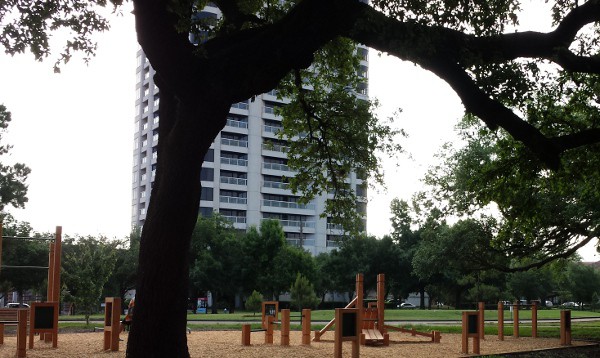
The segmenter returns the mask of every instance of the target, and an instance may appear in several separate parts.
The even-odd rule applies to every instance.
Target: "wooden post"
[[[28,309],[19,309],[18,312],[17,340],[17,348],[16,357],[21,358],[26,357],[27,339],[27,321]]]
[[[519,302],[518,300],[514,302],[513,311],[513,335],[515,338],[519,338]]]
[[[532,336],[533,338],[537,338],[538,337],[537,326],[537,302],[534,301],[532,304],[531,311],[532,309]]]
[[[54,249],[52,264],[52,298],[48,301],[57,303],[60,310],[60,278],[61,264],[62,242],[62,226],[56,226],[55,236]],[[45,333],[45,339],[48,343],[51,339],[53,348],[57,348],[57,339],[58,341],[57,332]],[[58,312],[56,312],[54,326],[58,328]]]
[[[364,289],[363,280],[364,275],[360,273],[356,275],[356,293],[357,297],[355,309],[356,308],[358,309],[357,314],[357,321],[360,328],[359,331],[360,336],[359,338],[359,342],[364,342],[366,338],[362,334],[363,317],[364,305],[364,294],[363,287]],[[337,320],[336,323],[337,326]]]
[[[468,354],[468,344],[469,338],[473,338],[473,353],[480,354],[480,333],[478,332],[479,328],[479,318],[480,312],[464,311],[462,314],[462,353]]]
[[[273,344],[273,335],[274,317],[272,316],[268,316],[266,317],[267,325],[266,323],[267,326],[265,334],[265,344]]]
[[[303,309],[302,312],[302,344],[305,345],[310,345],[311,343],[311,310],[309,309]]]
[[[503,302],[498,302],[498,321],[497,325],[498,331],[498,339],[501,341],[505,340],[504,339],[504,306]]]
[[[335,316],[336,322],[335,329],[334,352],[334,358],[342,358],[342,346],[344,341],[351,341],[352,345],[352,358],[358,358],[360,354],[360,342],[359,344],[361,330],[361,326],[359,320],[359,313],[363,308],[355,308],[335,309]]]
[[[104,350],[119,351],[120,316],[121,310],[121,297],[107,297],[105,300],[105,308],[104,331]]]
[[[560,317],[560,345],[571,345],[571,310],[562,310]]]
[[[54,295],[54,272],[55,266],[54,268],[55,252],[55,246],[54,242],[50,242],[49,245],[48,273],[47,296],[47,301],[49,302],[53,301]],[[51,334],[40,333],[40,340],[43,340],[47,343],[51,342],[52,338]]]
[[[249,346],[251,345],[250,341],[251,331],[251,325],[249,324],[243,324],[242,327],[242,345],[245,346]]]
[[[483,340],[485,339],[484,324],[484,316],[485,306],[485,302],[480,302],[478,303],[479,317],[479,329],[480,339]]]
[[[281,345],[284,346],[289,346],[290,338],[290,310],[288,309],[282,309],[281,312]]]

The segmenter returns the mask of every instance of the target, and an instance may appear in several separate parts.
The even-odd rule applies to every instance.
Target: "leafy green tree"
[[[296,278],[297,274],[301,274],[309,279],[314,279],[316,273],[316,269],[314,259],[308,252],[301,248],[289,245],[286,243],[273,258],[270,270],[263,272],[262,280],[264,287],[276,297],[280,294],[287,291]]]
[[[216,313],[217,307],[216,303],[223,301],[228,302],[229,309],[233,312],[235,305],[235,295],[241,292],[242,280],[241,270],[242,256],[242,243],[231,223],[220,215],[216,213],[208,218],[199,217],[194,232],[189,257],[190,267],[190,287],[192,291],[192,297],[199,297],[202,292],[210,291],[214,301],[212,309]]]
[[[541,299],[545,301],[546,298],[552,294],[556,286],[551,269],[547,266],[541,268],[524,271],[515,272],[508,275],[507,282],[507,287],[511,295],[510,300],[524,298],[529,301],[536,299]]]
[[[250,296],[246,299],[245,306],[246,310],[253,312],[256,316],[256,312],[260,311],[262,307],[263,297],[258,291],[254,290]]]
[[[368,5],[359,0],[245,1],[218,0],[210,2],[221,10],[223,19],[213,26],[192,15],[208,1],[153,1],[133,0],[138,42],[156,71],[155,79],[161,94],[158,158],[156,177],[141,240],[136,315],[128,342],[128,357],[188,357],[185,333],[189,262],[185,260],[196,221],[201,191],[200,171],[204,155],[225,123],[231,104],[273,89],[287,76],[302,71],[319,59],[318,52],[342,39],[349,39],[415,64],[446,81],[463,101],[466,112],[479,117],[491,129],[502,128],[524,145],[523,151],[539,158],[536,166],[556,170],[571,160],[571,153],[584,159],[587,148],[593,153],[600,138],[598,123],[585,121],[574,111],[559,111],[560,117],[548,112],[543,123],[528,111],[528,106],[547,96],[549,103],[565,103],[575,99],[591,113],[595,107],[594,84],[600,71],[597,56],[598,1],[580,2],[552,1],[552,20],[556,25],[552,32],[515,32],[512,27],[518,23],[519,0],[502,0],[491,5],[487,0],[470,0],[466,2],[375,0]],[[15,1],[2,4],[3,13],[0,42],[10,54],[29,49],[40,58],[49,51],[48,31],[66,28],[74,33],[65,53],[81,48],[84,54],[94,50],[87,42],[94,30],[106,29],[105,20],[95,13],[96,5],[106,6],[106,1],[61,0],[51,6],[44,2],[26,7]],[[299,154],[317,158],[314,163],[345,163],[344,157],[353,153],[335,143],[352,137],[364,149],[371,149],[374,143],[386,143],[385,132],[376,129],[364,113],[316,110],[323,95],[301,97],[302,76],[294,76],[300,104],[305,103],[304,129],[297,126],[296,135],[305,134],[314,142],[323,142]],[[339,93],[337,83],[332,83],[334,102],[324,100],[321,105],[332,108],[364,110]],[[348,78],[331,76],[339,63],[345,62],[341,51],[331,51],[331,71],[322,71],[324,80],[345,82]],[[377,156],[360,152],[352,166],[376,172]],[[330,136],[331,130],[343,127],[362,137]],[[189,33],[208,32],[203,43],[190,44]],[[348,173],[331,170],[332,182],[343,183],[338,173],[346,177]],[[314,187],[329,187],[315,175]],[[329,151],[324,161],[315,149]],[[326,115],[331,117],[315,121],[309,119]],[[159,329],[165,325],[173,328],[167,332]]]
[[[299,310],[306,308],[314,308],[319,302],[319,300],[315,293],[314,287],[306,277],[299,273],[298,272],[296,279],[290,288],[291,300],[292,298],[291,305]]]
[[[4,208],[8,205],[18,208],[24,208],[27,201],[28,201],[26,180],[32,169],[21,163],[16,163],[11,165],[0,164],[0,215],[4,216]],[[8,126],[11,121],[11,114],[4,105],[0,104],[0,141],[7,130]],[[5,144],[0,146],[0,155],[7,155],[13,146]]]
[[[125,300],[125,294],[130,290],[135,289],[137,274],[137,266],[139,251],[140,234],[141,232],[139,228],[135,228],[126,240],[119,241],[116,253],[116,258],[115,269],[109,278],[108,282],[106,283],[103,295],[106,297],[111,296],[121,297],[123,303]],[[123,310],[127,307],[123,304]]]
[[[261,222],[260,231],[255,227],[251,227],[243,238],[243,251],[244,255],[243,264],[243,273],[245,290],[248,294],[251,289],[257,289],[267,297],[272,297],[290,285],[292,279],[282,284],[281,277],[277,277],[279,268],[273,263],[279,253],[287,244],[283,230],[279,222],[275,220],[265,220]],[[296,271],[291,274],[295,275]]]
[[[574,150],[564,155],[560,169],[551,172],[521,144],[504,132],[493,132],[477,124],[474,118],[466,117],[461,126],[461,136],[468,142],[464,148],[454,149],[449,146],[444,149],[444,164],[433,169],[426,180],[434,190],[434,197],[442,203],[446,203],[448,215],[469,215],[484,210],[498,213],[498,227],[493,246],[522,264],[497,268],[509,271],[513,271],[541,266],[556,259],[568,257],[590,241],[598,241],[600,217],[598,210],[600,175],[596,168],[600,163],[600,157],[596,149]],[[532,103],[529,112],[545,131],[552,132],[552,123],[545,119],[547,115],[566,116],[564,112],[577,113],[583,123],[596,121],[595,110],[581,108],[581,104],[572,103],[561,105],[545,102]]]
[[[588,304],[593,303],[594,298],[600,296],[600,272],[596,269],[590,266],[585,265],[579,262],[570,262],[567,267],[565,280],[561,283],[561,288],[569,293],[570,299],[576,302]]]
[[[85,314],[86,325],[89,325],[89,316],[99,311],[104,287],[115,267],[118,243],[110,241],[106,237],[95,238],[87,235],[87,237],[67,238],[63,241],[62,272],[62,278],[63,285],[66,289],[66,301],[75,303],[75,309]]]

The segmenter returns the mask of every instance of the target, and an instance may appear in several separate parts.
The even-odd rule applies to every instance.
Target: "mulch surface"
[[[247,358],[251,357],[292,358],[331,357],[334,349],[333,333],[329,332],[324,335],[321,342],[312,342],[310,346],[301,346],[301,332],[292,331],[290,335],[290,346],[280,347],[279,332],[275,332],[273,345],[264,345],[264,332],[251,333],[251,346],[241,346],[241,331],[199,331],[188,334],[188,345],[191,357],[224,357]],[[413,337],[406,333],[390,332],[390,346],[360,346],[360,357],[379,357],[442,358],[468,356],[461,353],[461,336],[454,334],[442,334],[441,344],[433,344],[426,337]],[[509,355],[520,351],[520,357],[599,357],[597,343],[594,350],[588,342],[573,341],[574,348],[555,350],[560,347],[558,339],[544,338],[535,339],[527,337],[515,338],[506,336],[504,341],[500,341],[494,336],[488,336],[481,343],[481,354],[486,355],[502,354]],[[127,334],[123,334],[119,352],[103,352],[103,332],[94,333],[58,333],[58,348],[53,349],[50,344],[35,340],[34,350],[27,350],[27,357],[99,357],[110,358],[125,357],[125,350]],[[16,336],[7,336],[4,345],[0,346],[0,357],[14,357],[16,352]],[[351,344],[347,342],[343,344],[344,357],[351,356]],[[567,355],[581,349],[588,349],[591,355]],[[472,351],[472,340],[469,341],[469,350]],[[541,354],[527,356],[525,354]]]

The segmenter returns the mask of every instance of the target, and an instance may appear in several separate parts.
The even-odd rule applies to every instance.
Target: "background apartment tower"
[[[286,104],[278,99],[275,90],[258,96],[252,101],[248,100],[232,105],[225,127],[217,137],[206,156],[201,175],[202,185],[200,212],[201,216],[209,216],[214,212],[218,212],[233,223],[234,227],[244,231],[252,225],[259,226],[263,219],[279,219],[289,244],[303,247],[314,255],[338,246],[337,240],[342,232],[339,227],[329,224],[327,218],[321,218],[320,214],[324,211],[327,195],[319,196],[306,205],[298,203],[298,196],[292,193],[282,178],[295,175],[287,166],[287,143],[278,139],[277,133],[281,126],[281,118],[275,114],[275,107]],[[140,49],[137,53],[135,131],[134,136],[132,202],[132,226],[140,226],[144,224],[156,167],[158,136],[160,93],[153,80],[154,71]],[[365,76],[365,86],[359,89],[358,97],[367,97],[368,49],[359,46],[357,50],[361,57],[361,76]],[[358,197],[367,197],[361,181],[353,172],[348,179],[350,185],[356,189]],[[216,18],[219,14],[217,9],[209,5],[199,16]],[[358,209],[366,216],[366,201],[358,203]]]

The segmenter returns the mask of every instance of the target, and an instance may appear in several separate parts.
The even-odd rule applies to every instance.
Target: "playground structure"
[[[538,324],[537,313],[538,309],[536,301],[529,305],[522,305],[519,301],[515,301],[515,303],[510,306],[512,310],[513,316],[513,335],[515,338],[519,338],[519,308],[522,306],[527,306],[531,307],[532,336],[533,338],[537,338],[538,334],[537,333]],[[499,301],[498,306],[498,340],[504,340],[504,303]],[[479,310],[483,313],[483,309],[480,307],[484,304],[480,302],[480,306]],[[481,318],[482,323],[484,318]]]
[[[60,273],[62,246],[62,227],[57,225],[54,237],[50,238],[18,237],[3,236],[3,224],[0,222],[0,275],[2,269],[44,269],[48,270],[47,302],[34,302],[29,309],[18,309],[16,317],[8,319],[4,317],[0,322],[0,337],[3,337],[5,324],[17,326],[17,357],[26,357],[27,326],[29,323],[29,349],[33,349],[33,338],[35,334],[40,334],[40,340],[44,340],[47,343],[52,342],[52,347],[56,349],[58,338],[58,321],[60,290]],[[50,241],[49,248],[48,266],[14,266],[2,264],[2,244],[4,240],[31,240]],[[0,345],[4,341],[0,339]]]
[[[265,332],[265,344],[273,344],[274,328],[275,325],[280,325],[281,343],[282,346],[289,346],[290,342],[289,338],[290,334],[290,319],[291,317],[289,309],[281,309],[281,322],[276,322],[277,315],[271,310],[273,302],[263,302],[262,326],[264,328],[256,330],[251,330],[251,324],[242,324],[242,345],[247,346],[251,345],[250,340],[251,333],[260,332]],[[310,339],[311,333],[310,329],[311,323],[311,309],[303,309],[301,314],[302,328],[302,345],[310,345],[311,341]]]
[[[378,344],[389,345],[389,337],[388,330],[398,331],[404,333],[408,333],[414,336],[422,336],[430,338],[432,342],[439,343],[441,339],[440,331],[433,331],[429,333],[398,327],[385,324],[385,308],[384,304],[385,292],[385,274],[378,274],[377,279],[377,295],[376,302],[370,302],[366,308],[364,306],[363,274],[356,274],[356,297],[344,308],[358,308],[358,324],[361,329],[360,340],[360,345],[371,344]],[[314,341],[320,341],[321,336],[329,330],[337,322],[334,317],[325,327],[319,331],[315,331],[315,336]]]

